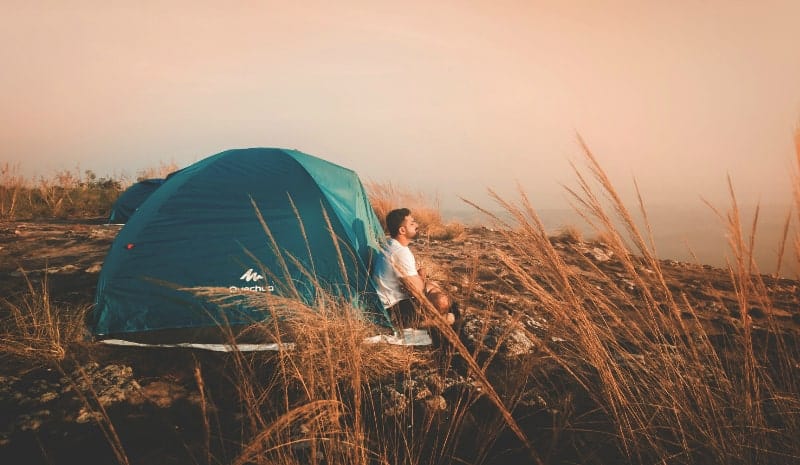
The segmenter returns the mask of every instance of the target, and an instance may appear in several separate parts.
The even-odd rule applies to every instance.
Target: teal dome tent
[[[356,172],[295,150],[268,148],[227,150],[176,172],[141,204],[113,242],[100,274],[91,323],[93,333],[100,338],[190,340],[203,332],[194,330],[217,327],[221,321],[234,326],[269,320],[270,310],[261,305],[251,306],[253,292],[298,298],[312,307],[320,291],[341,297],[363,311],[364,317],[384,327],[391,324],[377,297],[368,269],[384,235]],[[219,305],[191,290],[201,288],[225,289],[227,305]],[[259,219],[259,212],[271,234],[270,239]]]
[[[163,184],[164,179],[145,179],[132,185],[119,196],[113,205],[108,221],[108,223],[117,224],[123,224],[127,222],[130,217],[149,196]]]

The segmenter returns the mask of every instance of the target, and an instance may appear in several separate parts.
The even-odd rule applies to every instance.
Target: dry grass
[[[248,413],[249,427],[243,436],[242,451],[233,463],[283,464],[308,463],[370,464],[375,463],[427,463],[424,451],[429,451],[431,442],[438,445],[440,460],[453,453],[458,431],[474,400],[457,404],[452,413],[454,420],[444,432],[435,430],[432,417],[410,430],[408,425],[415,422],[413,412],[388,419],[369,394],[375,385],[401,377],[407,377],[415,365],[431,365],[434,361],[426,354],[406,347],[381,344],[363,344],[366,338],[381,331],[341,297],[319,293],[312,307],[299,302],[297,290],[285,289],[288,298],[266,293],[246,296],[248,306],[269,309],[270,319],[266,322],[254,324],[248,331],[279,343],[278,358],[272,362],[269,382],[252,375],[263,371],[257,361],[234,351],[238,398]],[[535,463],[542,463],[506,405],[512,401],[499,395],[485,373],[486,366],[481,366],[434,307],[423,298],[422,310],[451,346],[466,362],[469,372],[480,386],[482,394],[495,406],[499,415],[490,422],[494,429],[475,442],[486,454],[505,428],[510,428],[530,452]],[[192,291],[224,306],[230,297],[227,289],[203,288]],[[253,205],[269,243],[278,256],[282,254],[257,206]],[[275,277],[289,275],[288,262],[298,263],[291,256],[278,260],[282,270],[275,271]],[[231,334],[230,343],[234,345],[235,340]]]
[[[38,289],[26,275],[28,291],[19,301],[3,299],[2,303],[5,310],[0,328],[0,353],[12,354],[19,357],[49,362],[63,360],[67,353],[67,345],[80,339],[84,330],[83,318],[89,308],[56,308],[51,301],[46,272]]]
[[[131,185],[131,181],[124,175],[98,177],[91,169],[81,172],[79,168],[58,171],[49,177],[40,176],[31,180],[21,175],[19,165],[6,162],[0,165],[0,219],[10,220],[40,218],[90,218],[107,216],[114,202],[123,190]],[[179,168],[174,162],[165,163],[161,162],[158,166],[144,169],[138,172],[137,179],[163,178]]]
[[[422,356],[404,347],[363,343],[365,337],[376,334],[376,327],[362,319],[358,311],[334,298],[324,297],[312,308],[294,300],[265,295],[256,298],[259,305],[272,310],[270,322],[259,324],[251,330],[265,334],[271,340],[293,344],[282,344],[276,359],[249,358],[239,352],[233,354],[237,368],[235,377],[239,400],[248,413],[241,451],[232,463],[279,464],[310,463],[334,463],[367,464],[384,455],[384,451],[375,448],[370,437],[375,425],[368,424],[368,419],[375,416],[364,413],[373,407],[364,396],[370,385],[407,371],[414,364],[427,362]],[[253,374],[264,372],[264,363],[268,363],[269,380]]]
[[[58,307],[52,303],[48,280],[48,275],[45,271],[39,287],[35,286],[32,279],[26,275],[27,293],[14,301],[7,299],[2,300],[4,312],[0,324],[0,355],[25,359],[57,370],[87,410],[99,412],[100,418],[97,423],[119,463],[125,465],[130,463],[116,429],[86,372],[80,366],[77,372],[81,379],[74,379],[65,367],[75,363],[71,349],[73,345],[82,341],[85,334],[84,318],[90,306],[70,307],[72,306]]]
[[[21,195],[25,186],[25,180],[19,173],[19,165],[6,162],[0,166],[0,218],[14,218],[16,213],[19,202],[21,199]]]
[[[617,276],[607,274],[586,258],[592,276],[565,263],[524,192],[517,203],[494,196],[515,222],[500,229],[510,248],[493,252],[535,305],[519,307],[509,317],[508,329],[492,348],[479,345],[470,351],[427,303],[422,309],[450,345],[450,354],[429,353],[396,346],[362,344],[378,330],[339,298],[321,294],[312,306],[267,294],[252,295],[252,304],[269,308],[272,318],[249,329],[279,342],[293,342],[273,356],[230,353],[231,380],[242,417],[239,431],[224,431],[211,420],[214,393],[198,362],[192,374],[200,391],[206,463],[265,464],[424,464],[451,463],[457,446],[468,440],[477,452],[464,463],[479,464],[498,459],[488,454],[507,430],[529,451],[528,463],[560,463],[560,450],[569,449],[570,461],[582,463],[737,464],[791,463],[800,461],[800,383],[795,375],[800,354],[796,341],[782,339],[777,323],[772,319],[770,294],[752,259],[758,217],[742,219],[732,185],[730,210],[722,213],[734,258],[728,270],[735,291],[740,318],[725,342],[730,349],[722,352],[700,325],[690,324],[681,316],[697,314],[685,294],[670,287],[654,249],[644,201],[640,197],[634,213],[622,201],[591,151],[583,145],[588,174],[575,167],[578,188],[569,190],[574,202],[637,289],[636,297],[622,288]],[[8,302],[1,351],[38,359],[61,361],[80,325],[52,307],[45,282],[39,291],[28,281],[29,298],[19,305]],[[412,410],[389,418],[371,395],[377,387],[410,381],[412,369],[423,367],[445,374],[455,356],[479,391],[461,392],[440,419]],[[546,353],[539,363],[556,365],[560,370],[535,378],[541,367],[521,364],[495,378],[491,371],[501,344],[513,330],[521,330]],[[438,209],[392,186],[370,184],[370,197],[379,218],[396,206],[407,206],[430,232],[442,224]],[[545,439],[532,437],[519,420],[532,413],[516,409],[524,394],[555,391],[558,399]],[[565,342],[545,341],[519,322],[527,316],[546,319],[554,335]],[[492,406],[492,414],[480,418],[481,432],[465,439],[467,420],[480,400]],[[237,438],[236,453],[215,457],[211,452],[212,437]],[[107,414],[103,429],[121,464],[129,461]],[[755,305],[764,310],[766,334],[754,325],[748,309]],[[198,289],[212,299],[230,296],[226,289]],[[795,203],[800,216],[800,174],[795,175]],[[582,235],[566,228],[563,239],[580,242]],[[475,284],[475,271],[464,287],[468,299]],[[800,128],[796,134],[798,170],[800,166]],[[266,236],[274,248],[278,248],[262,218]],[[589,403],[576,412],[575,397]],[[800,262],[800,234],[793,239]],[[487,303],[486,317],[496,316],[491,303]],[[636,214],[644,219],[645,229],[637,228]],[[274,278],[288,274],[285,262]],[[86,405],[93,404],[92,393],[86,393]],[[58,192],[50,197],[58,205]]]
[[[795,131],[796,167],[794,173],[793,180],[794,208],[797,218],[798,223],[800,223],[800,126],[799,124]],[[798,262],[800,262],[800,231],[798,231],[795,237],[794,243],[795,247],[795,257]]]
[[[613,234],[609,232],[605,231],[601,231],[594,234],[593,240],[599,243],[607,246],[615,243],[615,238]]]
[[[18,165],[6,164],[0,167],[0,219],[63,218],[82,218],[104,216],[110,211],[111,206],[127,183],[123,178],[115,179],[108,177],[99,178],[90,169],[82,173],[77,169],[71,170],[61,170],[48,179],[42,176],[32,180],[27,179],[20,174]]]
[[[164,179],[170,174],[180,169],[173,159],[169,163],[161,161],[157,167],[149,167],[138,171],[136,178],[138,182],[146,179]]]
[[[516,228],[504,230],[513,253],[496,252],[506,266],[525,287],[567,344],[550,354],[585,390],[604,417],[614,426],[613,441],[626,463],[783,463],[800,460],[800,444],[795,440],[800,431],[800,386],[794,377],[786,375],[799,358],[797,344],[776,335],[776,351],[770,354],[754,342],[753,323],[746,310],[757,303],[769,316],[772,305],[766,288],[752,261],[756,217],[746,229],[731,186],[731,211],[724,216],[735,260],[729,268],[741,312],[741,329],[728,336],[736,351],[720,353],[700,325],[687,325],[681,314],[695,312],[685,295],[670,289],[654,251],[648,225],[644,231],[637,229],[632,212],[624,204],[590,150],[583,146],[591,179],[576,168],[579,189],[569,191],[582,212],[613,251],[641,295],[635,300],[620,288],[617,279],[594,267],[601,286],[566,264],[546,236],[543,224],[523,192],[519,205],[494,197],[516,221]],[[639,197],[638,210],[647,225],[645,205]],[[781,334],[774,321],[770,323],[773,334]],[[539,267],[535,280],[528,266]],[[602,198],[611,199],[609,209],[600,202]],[[632,252],[626,245],[626,240],[637,248]],[[522,264],[517,257],[531,257]],[[635,315],[625,312],[634,307]]]
[[[464,236],[464,225],[457,222],[444,222],[441,215],[437,199],[431,200],[421,192],[414,193],[390,183],[367,182],[365,186],[372,206],[385,231],[386,229],[385,220],[387,213],[396,208],[409,208],[420,226],[421,236],[434,240],[456,240]]]

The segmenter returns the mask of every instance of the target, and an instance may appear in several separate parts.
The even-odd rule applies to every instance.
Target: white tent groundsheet
[[[200,349],[221,352],[230,352],[236,350],[243,352],[270,351],[276,351],[281,349],[281,344],[276,343],[262,344],[238,344],[234,346],[230,344],[179,343],[171,344],[150,344],[128,341],[121,339],[107,339],[99,342],[110,345],[136,347],[166,347]],[[366,338],[363,343],[372,344],[378,344],[382,343],[394,345],[417,346],[424,346],[431,345],[432,341],[426,329],[407,328],[392,335],[378,335]],[[294,343],[284,343],[283,348],[291,351],[294,347]]]

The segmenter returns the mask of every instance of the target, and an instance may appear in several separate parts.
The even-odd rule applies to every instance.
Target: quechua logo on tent
[[[263,286],[258,281],[265,280],[264,276],[254,271],[253,268],[247,270],[240,276],[239,280],[252,285],[236,286],[230,286],[229,289],[231,293],[242,292],[274,292],[274,286],[270,285]]]
[[[265,278],[263,276],[257,273],[251,268],[250,267],[240,278],[240,280],[243,280],[247,282],[256,281],[258,281]]]

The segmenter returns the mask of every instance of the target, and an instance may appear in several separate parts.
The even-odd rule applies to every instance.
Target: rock
[[[59,397],[59,394],[55,392],[51,391],[49,392],[43,393],[39,399],[39,402],[44,403],[50,402],[50,401],[54,400]]]
[[[102,263],[96,263],[91,266],[84,271],[87,273],[98,273],[101,271],[102,267]]]
[[[447,410],[448,405],[446,399],[440,395],[432,396],[425,401],[425,405],[429,412],[434,413],[443,411]]]
[[[517,329],[512,331],[503,345],[506,347],[506,355],[509,357],[518,357],[532,353],[536,347],[536,344],[525,335],[523,331]]]
[[[17,425],[21,431],[38,431],[41,427],[45,419],[49,418],[52,413],[48,410],[40,410],[30,414],[22,414],[17,418]]]
[[[610,261],[613,256],[613,252],[609,250],[607,251],[602,249],[598,247],[593,247],[590,251],[591,256],[596,260],[594,261],[602,262]]]
[[[140,390],[143,397],[161,408],[169,408],[176,400],[186,398],[188,393],[184,387],[163,381],[154,381],[147,384]]]
[[[110,226],[103,228],[96,228],[91,230],[89,235],[93,239],[111,239],[115,237],[119,231],[120,227],[116,226]]]
[[[25,431],[36,431],[40,428],[42,423],[41,419],[32,417],[28,415],[22,415],[19,417],[19,421],[18,425],[20,430]]]
[[[397,416],[405,412],[407,408],[407,399],[405,395],[399,392],[391,386],[385,386],[381,394],[381,409],[384,415],[392,417]]]
[[[527,316],[522,319],[522,322],[528,330],[534,330],[547,331],[547,321],[543,318],[536,319],[532,317],[527,317]]]
[[[465,323],[462,331],[466,340],[470,342],[471,348],[481,348],[487,351],[497,350],[497,356],[501,359],[511,359],[530,354],[535,351],[536,345],[528,336],[528,332],[522,327],[509,328],[508,325],[512,324],[519,325],[519,323],[513,322],[508,314],[495,313],[492,317],[473,314],[465,316]],[[523,326],[527,322],[522,322]]]
[[[67,384],[74,384],[76,388],[85,393],[94,392],[97,397],[97,401],[105,407],[126,400],[131,392],[138,392],[141,388],[138,383],[132,377],[132,367],[116,364],[109,364],[102,368],[95,362],[90,362],[75,370],[71,375],[72,383],[68,379],[62,378],[62,383]]]
[[[79,270],[77,266],[70,264],[68,264],[61,267],[54,268],[49,270],[50,273],[73,273]]]
[[[100,422],[103,418],[101,413],[90,410],[85,407],[80,410],[78,415],[75,420],[78,423],[83,424],[91,422]]]

